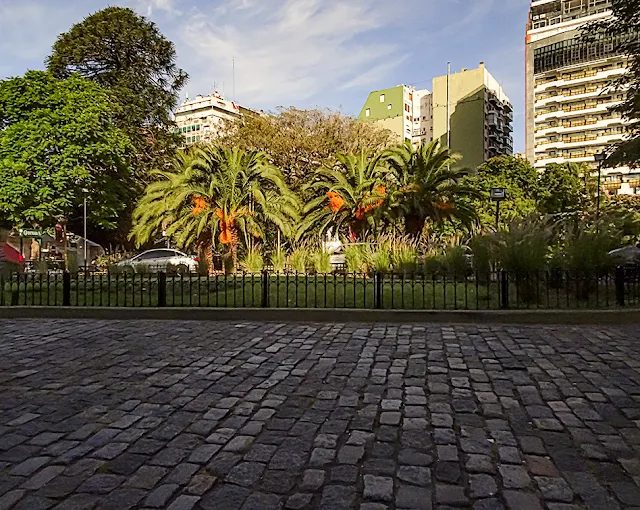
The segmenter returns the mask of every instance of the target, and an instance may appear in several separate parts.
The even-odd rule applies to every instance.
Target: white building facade
[[[581,29],[588,23],[611,16],[611,0],[539,0],[531,2],[530,21],[526,38],[526,157],[539,170],[552,163],[576,162],[589,164],[595,169],[595,154],[602,152],[625,138],[628,122],[609,110],[624,100],[624,91],[615,89],[610,86],[612,80],[627,72],[627,58],[615,51],[616,39],[600,38],[588,43],[581,39]],[[640,173],[625,167],[603,170],[603,188],[611,194],[628,194],[640,191]]]
[[[234,102],[223,98],[219,93],[215,93],[207,96],[198,95],[193,101],[188,99],[175,110],[174,118],[179,130],[185,138],[185,144],[189,145],[203,141],[211,141],[220,135],[226,128],[229,122],[241,118],[241,107]]]

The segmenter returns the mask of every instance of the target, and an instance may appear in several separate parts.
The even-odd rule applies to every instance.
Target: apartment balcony
[[[623,74],[628,70],[623,67],[602,71],[584,71],[572,73],[566,78],[560,78],[535,86],[534,91],[536,94],[541,93],[546,90],[558,87],[563,87],[596,81],[604,81]]]
[[[572,117],[576,117],[591,114],[595,114],[607,112],[611,108],[622,101],[611,101],[613,102],[599,104],[585,105],[580,105],[568,106],[562,109],[538,115],[536,115],[535,120],[540,122],[550,119],[556,118],[560,119]]]
[[[490,126],[496,126],[498,122],[498,116],[496,112],[495,112],[488,114],[486,118],[487,120],[487,124]]]

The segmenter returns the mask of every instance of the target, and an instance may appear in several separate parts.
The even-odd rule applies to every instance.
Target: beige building
[[[465,167],[475,168],[494,156],[513,154],[512,124],[513,118],[513,106],[499,83],[488,71],[482,61],[477,69],[463,69],[459,72],[434,78],[432,83],[433,117],[433,137],[440,140],[444,146],[450,145],[452,152],[463,155],[461,163]],[[448,122],[450,123],[450,140],[447,142]]]
[[[611,0],[538,0],[531,3],[530,20],[526,40],[526,157],[538,169],[543,169],[547,164],[568,162],[587,163],[596,168],[595,155],[624,139],[628,122],[622,119],[619,114],[610,112],[611,107],[620,103],[624,98],[623,91],[613,89],[609,86],[612,80],[627,72],[627,58],[615,52],[615,40],[602,38],[589,43],[580,40],[581,30],[585,24],[611,16]],[[635,193],[640,187],[640,173],[624,168],[606,169],[603,173],[604,188],[612,193]]]

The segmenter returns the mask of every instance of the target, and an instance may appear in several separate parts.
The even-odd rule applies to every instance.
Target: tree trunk
[[[199,245],[199,251],[198,255],[200,260],[206,261],[207,267],[208,275],[213,275],[215,272],[213,261],[213,254],[212,249],[213,245],[211,239],[207,239],[202,241]]]

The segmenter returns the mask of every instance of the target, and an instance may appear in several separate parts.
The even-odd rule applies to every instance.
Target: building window
[[[392,108],[392,104],[388,104],[387,107],[388,110],[391,110]]]
[[[385,100],[385,94],[381,94],[380,97],[380,102],[384,102]]]
[[[368,117],[370,116],[370,110],[368,107],[365,111],[365,116]]]

